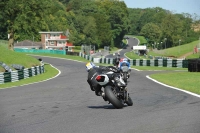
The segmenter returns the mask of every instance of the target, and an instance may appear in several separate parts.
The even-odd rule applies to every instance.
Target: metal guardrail
[[[40,66],[39,66],[23,69],[24,70],[19,70],[8,72],[0,73],[0,84],[3,84],[9,82],[14,82],[19,81],[19,80],[28,78],[33,76],[38,75],[45,72],[44,67],[44,65]]]

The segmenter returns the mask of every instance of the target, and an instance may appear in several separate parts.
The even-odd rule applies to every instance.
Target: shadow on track
[[[114,109],[116,108],[112,105],[105,105],[103,106],[88,106],[88,108],[95,109]]]

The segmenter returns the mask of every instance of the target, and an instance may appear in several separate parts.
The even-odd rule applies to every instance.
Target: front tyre
[[[127,83],[127,77],[128,79],[127,74],[126,72],[124,73],[123,74],[123,78],[125,83]]]
[[[128,101],[124,102],[129,106],[132,106],[133,104],[131,97],[128,96]]]
[[[119,109],[123,108],[124,105],[122,103],[114,94],[111,88],[111,86],[106,86],[105,89],[104,93],[105,91],[105,95],[107,99],[115,108]]]

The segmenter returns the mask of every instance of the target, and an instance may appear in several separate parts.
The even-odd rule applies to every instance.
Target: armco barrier
[[[135,60],[129,60],[131,66],[149,66],[166,67],[171,67],[184,68],[188,68],[188,60],[176,59],[153,59],[155,60],[151,59],[149,60],[141,59],[137,59]],[[86,59],[94,62],[95,63],[102,63],[109,64],[113,65],[113,60],[115,59],[111,58],[94,58],[88,55],[83,54],[80,52],[79,56],[80,56]]]
[[[19,81],[19,80],[28,78],[33,76],[38,75],[45,72],[44,67],[44,65],[40,66],[39,66],[23,69],[24,70],[19,70],[8,72],[0,73],[0,84],[6,83],[8,82],[12,82]]]

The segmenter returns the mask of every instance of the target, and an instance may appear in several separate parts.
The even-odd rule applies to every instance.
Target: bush
[[[66,52],[67,55],[70,55],[79,56],[79,52]]]
[[[76,46],[72,49],[77,50],[81,50],[81,46]]]

